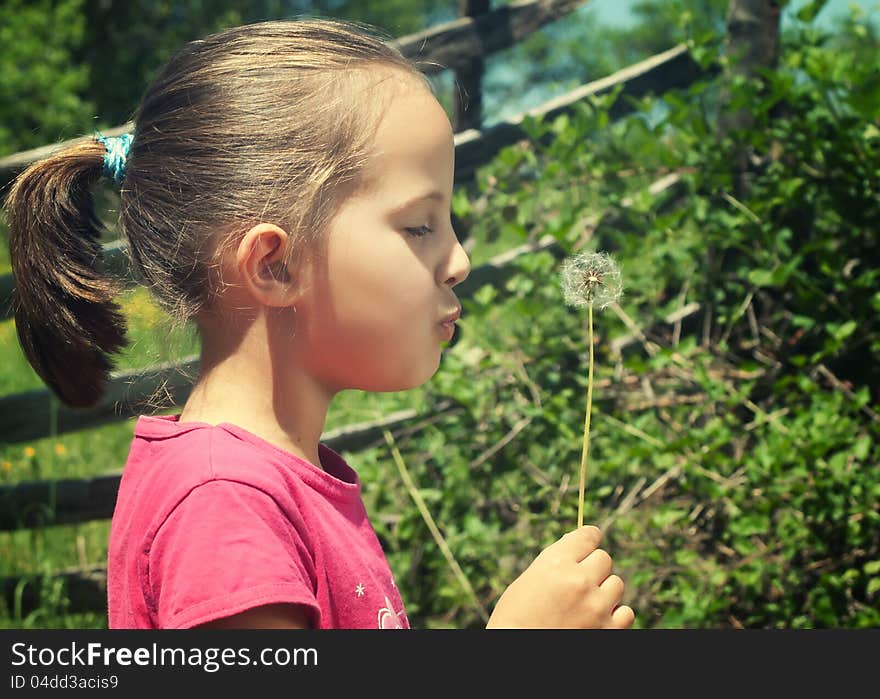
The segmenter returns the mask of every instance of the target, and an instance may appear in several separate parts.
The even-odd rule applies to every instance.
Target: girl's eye
[[[409,227],[405,228],[406,232],[410,235],[414,237],[421,237],[427,235],[434,231],[431,227],[427,225],[423,225],[416,227]]]

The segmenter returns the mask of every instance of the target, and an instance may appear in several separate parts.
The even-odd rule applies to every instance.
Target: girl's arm
[[[243,612],[209,622],[195,627],[203,629],[311,629],[307,607],[299,605],[278,603],[266,605],[249,609]]]

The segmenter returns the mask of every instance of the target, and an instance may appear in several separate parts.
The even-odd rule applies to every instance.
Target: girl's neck
[[[204,354],[200,375],[180,415],[179,422],[200,422],[210,424],[231,423],[243,428],[277,447],[322,468],[318,453],[318,448],[330,403],[330,396],[306,376],[292,372],[282,377],[271,377],[254,370],[258,364],[236,352],[219,362],[206,364]]]
[[[214,425],[225,423],[233,424],[257,436],[276,447],[301,459],[323,470],[318,451],[318,441],[304,440],[286,431],[278,424],[273,424],[253,414],[233,413],[228,411],[206,412],[201,412],[191,409],[188,402],[179,418],[180,423],[196,422]]]

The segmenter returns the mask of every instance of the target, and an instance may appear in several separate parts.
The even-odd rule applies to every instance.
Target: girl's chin
[[[364,382],[361,386],[354,387],[360,390],[374,392],[394,392],[410,390],[422,386],[436,374],[440,366],[440,352],[434,362],[422,364],[417,371],[410,372],[406,375],[386,376],[377,381]]]

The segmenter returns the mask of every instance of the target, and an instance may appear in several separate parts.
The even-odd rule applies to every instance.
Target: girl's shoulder
[[[269,443],[241,427],[228,423],[214,424],[195,422],[180,423],[178,415],[152,416],[141,415],[138,419],[125,471],[137,472],[146,469],[152,480],[169,479],[160,486],[189,489],[212,480],[231,480],[263,489],[270,493],[280,488],[285,493],[304,487],[334,498],[358,498],[360,489],[357,475],[338,454],[322,444],[319,450],[324,470]]]
[[[246,484],[253,480],[258,487],[266,476],[275,470],[256,446],[236,438],[221,426],[195,422],[179,423],[179,415],[146,416],[140,415],[135,425],[134,435],[124,472],[148,478],[152,486],[166,490],[189,490],[202,484],[216,480],[232,480]],[[272,483],[276,480],[278,474],[273,474]]]

